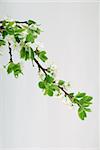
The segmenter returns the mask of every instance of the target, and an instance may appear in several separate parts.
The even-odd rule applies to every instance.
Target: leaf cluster
[[[45,95],[52,96],[54,95],[55,91],[58,93],[60,92],[60,90],[57,85],[54,81],[54,78],[52,76],[48,75],[47,74],[44,80],[39,82],[38,84],[41,89],[43,89]]]
[[[73,102],[75,103],[79,106],[78,110],[78,114],[81,119],[84,120],[87,116],[87,112],[91,112],[91,109],[89,108],[92,103],[93,102],[91,102],[93,98],[90,96],[86,95],[86,93],[77,92],[79,93],[75,96],[74,95]]]
[[[13,36],[16,42],[19,43],[25,41],[23,42],[27,43],[31,42],[29,43],[34,43],[35,41],[35,40],[41,32],[41,30],[35,22],[31,20],[29,20],[26,22],[20,25],[20,23],[16,21],[6,21],[5,19],[2,23],[3,28],[1,32],[2,34],[3,39],[5,39],[6,36],[9,35]]]
[[[16,78],[21,74],[23,74],[22,71],[20,63],[14,64],[16,63],[11,62],[8,64],[7,71],[8,74],[13,73]]]

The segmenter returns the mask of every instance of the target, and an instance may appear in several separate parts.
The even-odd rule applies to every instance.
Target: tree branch
[[[48,69],[43,68],[41,64],[40,64],[36,58],[34,58],[34,60],[38,67],[40,69],[46,74],[44,75],[48,75],[47,70]],[[60,90],[64,93],[64,95],[69,97],[70,99],[70,101],[73,97],[68,93],[66,93],[68,92],[64,90],[64,88],[58,85],[57,85]],[[55,82],[55,81],[54,80],[54,82]]]
[[[41,69],[45,74],[46,76],[47,74],[47,69],[43,68],[36,58],[34,58],[34,60],[40,70]]]
[[[26,21],[13,21],[16,23],[21,23],[24,24],[22,23],[28,24],[28,22]],[[6,20],[2,20],[1,22],[0,20],[0,23],[2,23]],[[9,21],[5,21],[8,23],[9,23]]]
[[[8,62],[13,62],[12,55],[11,43],[9,42],[8,41],[9,53],[10,57],[10,61]]]

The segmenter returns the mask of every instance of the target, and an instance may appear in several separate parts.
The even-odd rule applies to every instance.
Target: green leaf
[[[59,80],[58,84],[60,85],[64,85],[65,81],[61,80]]]
[[[8,74],[12,73],[14,65],[14,63],[12,62],[10,63],[9,64],[7,70]]]
[[[25,51],[25,60],[26,62],[29,58],[29,51]]]
[[[54,79],[52,76],[48,75],[47,74],[45,78],[46,82],[51,83],[55,80]]]
[[[35,24],[36,24],[36,22],[32,20],[28,20],[28,25]]]
[[[84,99],[86,101],[90,101],[94,98],[90,96],[89,96],[85,96]]]
[[[80,107],[78,110],[78,114],[81,120],[82,120],[86,119],[84,118],[87,117],[86,112]]]
[[[48,89],[47,92],[47,93],[49,96],[53,96],[53,90],[52,89]]]
[[[14,34],[14,37],[17,43],[20,43],[21,39],[17,33],[15,36]]]
[[[25,29],[17,26],[15,26],[14,29],[14,34],[19,34],[23,32],[24,30],[25,32]]]
[[[15,77],[17,78],[19,75],[20,74],[22,74],[21,66],[20,63],[15,64],[12,62],[10,62],[7,69],[8,74],[12,73],[13,72]]]
[[[74,93],[69,93],[70,97],[74,97]]]
[[[26,56],[26,54],[25,47],[22,47],[21,51],[20,49],[20,56],[21,58],[25,58]]]
[[[5,19],[2,23],[2,27],[3,25],[5,27],[7,23],[7,21]]]
[[[82,93],[78,92],[78,95],[77,93],[76,98],[81,98],[85,96],[86,94],[87,93]]]
[[[45,89],[45,82],[40,81],[38,84],[39,86],[39,88],[44,89]]]
[[[35,31],[38,35],[39,33],[40,35],[41,31],[38,27],[37,30]]]
[[[89,108],[83,108],[86,110],[84,111],[91,112],[91,109]]]
[[[5,45],[7,43],[3,40],[0,40],[0,46]]]
[[[20,75],[18,74],[22,74],[21,66],[20,63],[16,63],[18,64],[14,64],[13,71],[14,71],[14,75],[16,78]]]
[[[14,35],[14,31],[13,27],[6,26],[8,27],[6,27],[6,32],[10,35]]]
[[[29,47],[25,46],[27,47],[22,47],[22,49],[20,51],[20,57],[24,59],[25,59],[26,62],[29,58],[30,59],[33,60],[34,58],[34,52],[32,48],[30,47]]]
[[[7,26],[9,27],[13,26],[15,22],[11,21],[10,21]]]
[[[31,60],[34,60],[34,52],[32,48],[30,46],[30,56]]]
[[[59,91],[59,87],[56,85],[55,84],[51,84],[50,88],[54,91]]]
[[[34,39],[35,40],[32,32],[30,32],[26,37],[26,42],[29,42],[34,43]]]
[[[3,38],[5,38],[8,34],[8,33],[5,29],[2,33]]]
[[[39,58],[44,62],[48,59],[46,55],[46,51],[41,51],[39,54]]]
[[[85,102],[81,105],[84,107],[88,107],[93,103],[87,103]]]

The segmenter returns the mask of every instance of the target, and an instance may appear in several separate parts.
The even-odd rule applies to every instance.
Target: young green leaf
[[[8,35],[8,33],[5,29],[2,33],[3,39]]]
[[[38,34],[42,33],[41,32],[41,31],[38,27],[35,32]]]
[[[84,96],[84,101],[90,101],[94,98],[93,97],[89,96]]]
[[[14,71],[14,75],[16,78],[20,75],[18,74],[22,74],[21,66],[20,63],[16,63],[18,64],[14,64],[13,71]]]
[[[12,62],[10,62],[7,68],[8,75],[9,74],[13,72],[15,77],[17,78],[19,75],[20,74],[22,74],[21,66],[20,63],[15,64]]]
[[[41,81],[38,83],[39,87],[39,88],[44,89],[45,89],[45,82],[43,81]]]
[[[64,85],[65,81],[61,80],[59,80],[58,84],[60,85]]]
[[[10,35],[14,35],[14,28],[10,26],[7,26],[6,28],[6,32]]]
[[[8,74],[12,73],[14,65],[14,63],[12,62],[10,62],[7,68],[7,72]]]
[[[82,93],[78,92],[78,95],[77,93],[76,98],[81,98],[85,96],[86,94],[87,93]]]
[[[26,43],[29,42],[34,43],[34,39],[35,40],[32,32],[28,33],[28,35],[26,37]]]
[[[39,54],[39,58],[44,62],[48,59],[46,55],[46,51],[41,51]]]
[[[28,25],[35,24],[36,24],[36,22],[32,20],[28,20]]]
[[[27,47],[22,47],[22,49],[20,51],[20,56],[22,59],[26,59],[24,60],[26,61],[30,59],[33,60],[34,58],[34,52],[32,48],[30,47],[29,47],[25,46]]]
[[[47,93],[49,96],[53,96],[53,90],[49,88],[47,91]]]
[[[30,46],[30,56],[31,60],[34,60],[34,52],[32,48]]]
[[[78,110],[78,114],[81,120],[82,120],[86,119],[84,118],[87,117],[86,112],[80,107]]]
[[[46,82],[51,83],[55,80],[54,79],[52,76],[48,75],[46,75],[45,80]]]
[[[3,40],[0,40],[0,46],[2,46],[6,44],[7,43]]]
[[[20,50],[20,57],[24,59],[25,59],[26,55],[25,47],[21,47],[23,48]]]

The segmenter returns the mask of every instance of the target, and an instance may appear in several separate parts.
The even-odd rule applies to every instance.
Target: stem
[[[46,73],[47,69],[43,68],[36,58],[34,58],[34,60],[37,65],[40,71],[40,68],[45,74],[46,75],[47,75],[47,71]]]
[[[8,41],[9,53],[10,57],[10,61],[8,62],[13,62],[12,55],[11,43],[9,42]]]
[[[13,21],[16,23],[23,23],[28,24],[28,22],[26,21]],[[0,20],[0,23],[2,23],[6,20],[2,20],[1,22]],[[9,21],[5,21],[8,23],[9,23]]]

